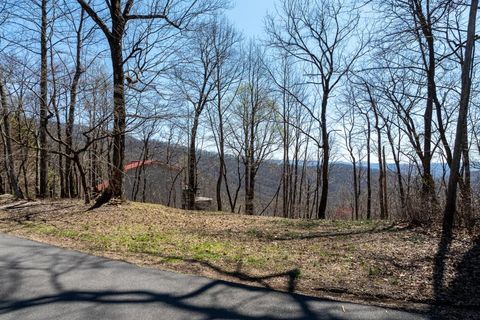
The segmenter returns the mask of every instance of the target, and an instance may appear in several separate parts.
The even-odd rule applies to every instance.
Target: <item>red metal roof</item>
[[[144,160],[140,161],[133,161],[129,163],[124,166],[124,172],[127,172],[131,170],[135,169],[144,165],[149,165],[155,162],[154,160]]]

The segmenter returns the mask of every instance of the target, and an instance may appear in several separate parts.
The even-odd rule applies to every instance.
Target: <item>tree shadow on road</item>
[[[64,279],[73,274],[86,273],[93,275],[109,268],[116,268],[121,265],[119,272],[123,272],[123,268],[135,268],[127,263],[117,262],[72,252],[66,257],[60,252],[53,254],[46,251],[43,246],[23,247],[29,251],[34,250],[36,255],[41,255],[42,259],[38,263],[31,262],[31,254],[18,256],[0,255],[0,316],[30,310],[35,313],[42,307],[46,307],[51,310],[56,306],[63,308],[68,305],[85,303],[97,307],[142,305],[142,307],[151,305],[159,307],[159,312],[163,306],[184,313],[194,314],[198,319],[289,319],[288,315],[276,314],[271,309],[258,312],[243,308],[248,305],[256,306],[254,301],[247,301],[251,299],[255,300],[270,295],[282,295],[270,290],[217,280],[212,280],[201,278],[204,283],[199,286],[194,284],[182,292],[131,289],[120,284],[118,290],[90,290],[86,285],[84,290],[81,283],[73,287],[64,283]],[[297,310],[295,319],[340,319],[327,308],[320,314],[311,310],[310,305],[315,299],[291,293],[284,301],[293,304],[287,308],[283,306],[285,311],[292,308]],[[194,301],[202,296],[228,295],[238,290],[248,291],[247,295],[234,304],[230,302],[228,307],[217,304],[208,304]],[[254,277],[245,275],[238,272],[224,272],[232,276],[237,276],[245,280],[261,282],[273,277],[286,277],[289,282],[289,290],[293,291],[297,274],[293,272],[262,277]],[[48,290],[39,292],[31,296],[22,294],[23,287],[31,285],[31,274],[48,279]],[[165,281],[160,273],[156,281]],[[161,272],[148,269],[143,269],[147,272]],[[219,273],[221,269],[212,265]],[[19,244],[17,250],[23,250]],[[257,306],[261,311],[263,306]]]
[[[95,313],[100,311],[104,319],[106,310],[128,313],[137,306],[143,310],[150,310],[154,312],[178,312],[180,319],[317,319],[348,319],[343,306],[354,314],[364,312],[369,307],[314,298],[293,293],[299,273],[295,269],[287,272],[263,276],[254,276],[243,273],[240,269],[235,271],[226,271],[217,266],[204,262],[205,265],[219,273],[264,286],[267,288],[255,287],[218,280],[176,274],[149,269],[141,269],[126,263],[114,261],[50,247],[30,242],[22,242],[22,244],[15,244],[15,248],[0,253],[0,319],[3,315],[12,316],[31,314],[41,316],[46,309],[53,313],[60,309],[66,316],[83,305],[82,318],[99,318]],[[284,279],[288,293],[276,292],[268,289],[268,280],[279,277]],[[42,282],[42,289],[24,294],[25,287],[37,286]],[[105,286],[95,283],[95,279],[105,281],[109,284]],[[185,286],[179,285],[178,280],[187,281]],[[378,309],[379,313],[385,315],[385,310]],[[192,259],[191,263],[201,263]],[[72,283],[72,277],[77,280]]]

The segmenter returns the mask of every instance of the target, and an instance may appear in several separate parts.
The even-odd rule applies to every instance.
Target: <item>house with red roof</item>
[[[158,203],[168,206],[180,208],[182,204],[182,188],[183,168],[156,160],[142,160],[130,162],[124,166],[125,178],[125,191],[124,189],[125,198],[132,201],[139,201],[151,203]],[[100,192],[109,187],[109,181],[106,180],[97,185],[97,191]]]

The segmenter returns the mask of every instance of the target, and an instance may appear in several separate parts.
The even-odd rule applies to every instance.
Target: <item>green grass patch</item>
[[[211,241],[205,241],[199,243],[190,245],[186,248],[187,252],[184,252],[191,255],[193,259],[205,261],[211,260],[213,261],[217,261],[225,256],[229,254],[228,248],[228,244],[223,242]]]
[[[35,232],[45,235],[65,238],[78,239],[81,235],[81,233],[75,230],[67,229],[60,229],[54,226],[36,223],[31,223],[26,225],[27,228],[32,231]]]
[[[246,233],[247,233],[248,236],[256,238],[264,238],[266,234],[265,233],[265,232],[256,228],[249,228]]]
[[[382,268],[378,266],[372,265],[368,267],[368,275],[374,277],[376,277],[382,275],[384,272],[383,268]]]

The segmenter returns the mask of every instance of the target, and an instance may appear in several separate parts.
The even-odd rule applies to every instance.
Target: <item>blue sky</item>
[[[226,14],[230,21],[244,34],[245,38],[256,37],[261,37],[264,33],[264,18],[268,11],[273,13],[275,0],[233,0],[233,8],[227,11]]]

